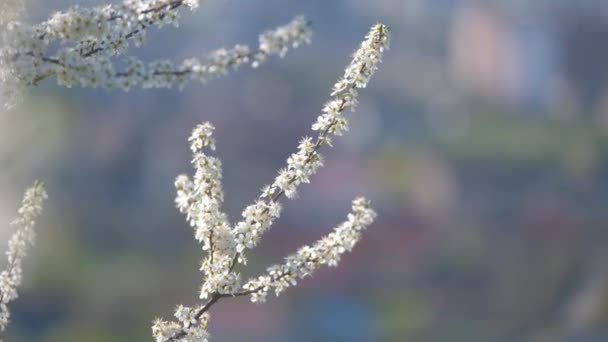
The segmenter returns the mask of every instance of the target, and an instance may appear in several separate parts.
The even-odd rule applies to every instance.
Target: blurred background
[[[380,216],[351,255],[346,255],[338,268],[325,269],[263,305],[253,305],[245,298],[222,301],[213,308],[210,329],[214,341],[468,341],[608,341],[608,2],[601,0],[484,1],[448,0],[233,1],[205,0],[196,13],[183,12],[180,28],[149,30],[145,46],[132,52],[145,59],[202,56],[211,49],[240,43],[257,44],[257,33],[288,22],[294,15],[305,14],[317,30],[312,45],[290,51],[284,60],[273,59],[257,70],[246,68],[207,85],[191,84],[184,90],[133,90],[129,92],[61,88],[50,79],[31,91],[23,104],[0,116],[0,195],[1,241],[6,241],[23,190],[37,178],[46,181],[50,197],[38,225],[39,241],[26,260],[21,297],[11,305],[13,321],[6,334],[6,341],[149,341],[151,321],[158,316],[170,318],[176,303],[195,304],[202,279],[198,268],[201,252],[184,217],[173,206],[175,175],[191,171],[187,138],[193,125],[208,120],[216,124],[217,154],[223,160],[227,213],[236,222],[243,207],[252,201],[308,131],[351,55],[371,25],[380,21],[393,27],[392,47],[369,87],[360,93],[360,106],[351,116],[351,132],[325,152],[326,164],[294,201],[284,202],[284,214],[251,257],[244,275],[255,275],[304,244],[313,242],[343,220],[355,195],[368,195]],[[29,21],[37,22],[71,5],[92,6],[101,1],[65,0],[29,0]]]

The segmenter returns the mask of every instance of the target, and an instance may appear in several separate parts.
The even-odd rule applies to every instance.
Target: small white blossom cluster
[[[352,213],[348,214],[348,219],[337,227],[334,231],[315,243],[314,245],[301,247],[297,253],[287,257],[284,264],[269,267],[266,274],[250,280],[242,286],[244,290],[241,294],[250,294],[252,302],[256,303],[265,302],[268,292],[273,288],[277,296],[289,286],[296,286],[298,278],[303,278],[311,274],[322,265],[336,267],[343,253],[350,252],[360,238],[362,231],[374,221],[376,214],[369,206],[368,201],[361,197],[352,201]]]
[[[200,298],[207,299],[211,293],[231,293],[237,289],[240,283],[240,276],[230,271],[233,256],[236,252],[233,234],[226,215],[220,210],[223,199],[221,162],[216,158],[207,155],[203,152],[205,148],[215,149],[215,141],[212,135],[214,128],[209,122],[196,126],[189,139],[191,149],[193,153],[192,163],[196,171],[192,181],[185,175],[178,175],[175,184],[177,190],[176,203],[179,210],[186,215],[194,231],[195,238],[203,245],[203,250],[208,251],[208,256],[203,260],[201,268],[205,277],[205,282],[201,291]]]
[[[284,57],[290,47],[296,48],[305,43],[309,44],[312,36],[312,31],[309,23],[303,16],[297,16],[293,21],[286,25],[273,30],[266,31],[259,36],[259,48],[252,56],[252,65],[254,68],[266,60],[268,56],[278,54],[281,58]]]
[[[279,197],[284,194],[290,198],[294,197],[298,185],[309,182],[310,178],[322,164],[319,148],[330,143],[329,134],[340,135],[346,128],[346,121],[342,114],[347,108],[353,109],[356,103],[356,88],[364,88],[381,60],[382,53],[388,46],[388,26],[378,24],[373,27],[347,69],[344,78],[335,85],[331,100],[325,107],[321,116],[312,127],[319,133],[316,139],[306,137],[301,140],[297,151],[288,158],[286,168],[280,171],[273,184],[264,187],[262,194],[255,203],[246,207],[242,214],[243,220],[231,228],[226,215],[220,210],[223,200],[221,164],[219,160],[202,152],[205,148],[215,149],[215,141],[212,135],[214,127],[207,123],[196,126],[188,140],[194,156],[192,162],[196,170],[192,181],[185,175],[178,176],[175,183],[177,191],[175,202],[179,210],[186,215],[197,239],[206,253],[201,266],[205,279],[199,297],[205,300],[204,304],[196,308],[178,306],[175,313],[178,322],[155,321],[152,330],[157,342],[180,341],[206,341],[208,337],[207,331],[208,311],[220,298],[250,295],[253,302],[264,302],[269,291],[273,288],[277,295],[291,285],[295,285],[297,279],[305,277],[323,265],[336,266],[342,254],[351,250],[360,238],[363,230],[372,223],[376,215],[364,198],[358,198],[353,201],[352,210],[347,219],[331,233],[313,245],[302,247],[297,253],[286,258],[286,263],[268,268],[268,274],[252,279],[242,286],[240,274],[234,270],[237,262],[246,263],[245,249],[255,247],[264,232],[268,230],[281,211]],[[288,33],[282,32],[274,38],[263,37],[264,45],[274,39],[278,42],[287,40]],[[269,51],[283,51],[268,47]],[[326,122],[321,127],[319,122]]]
[[[0,331],[4,331],[9,322],[10,314],[8,307],[9,303],[18,297],[17,288],[21,283],[22,279],[22,260],[26,256],[28,248],[33,244],[36,236],[34,230],[35,220],[42,210],[42,201],[48,197],[42,183],[36,182],[32,187],[26,190],[20,209],[18,211],[19,216],[11,223],[17,228],[9,241],[8,249],[6,253],[8,261],[7,268],[0,273]]]
[[[186,307],[179,305],[176,309],[174,315],[180,323],[163,321],[162,319],[157,319],[154,321],[152,329],[156,342],[172,341],[176,341],[180,339],[185,342],[207,342],[209,335],[207,331],[207,324],[209,317],[209,313],[204,313],[197,317],[197,312],[201,309],[197,309]]]
[[[378,64],[381,62],[383,51],[389,47],[389,39],[390,27],[386,25],[376,24],[367,35],[365,40],[354,54],[353,59],[349,66],[345,70],[344,77],[335,84],[331,93],[332,99],[324,106],[322,115],[318,117],[317,121],[311,128],[322,133],[329,133],[339,136],[348,128],[346,119],[342,115],[347,108],[354,109],[357,103],[357,88],[365,88],[371,77],[378,67]],[[332,141],[325,138],[322,143],[330,144]]]

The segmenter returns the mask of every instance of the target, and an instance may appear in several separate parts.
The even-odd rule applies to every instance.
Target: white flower
[[[202,124],[197,125],[193,130],[191,135],[188,140],[190,143],[191,150],[194,152],[198,152],[200,150],[205,147],[209,147],[213,150],[215,150],[215,141],[212,135],[214,128],[210,123],[207,122]]]
[[[193,308],[185,307],[183,305],[179,305],[176,309],[174,316],[188,329],[191,325],[196,324],[197,320],[195,317],[195,314],[192,309]]]

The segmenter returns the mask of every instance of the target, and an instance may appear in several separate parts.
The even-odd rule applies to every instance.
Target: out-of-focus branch
[[[9,241],[8,249],[6,253],[8,261],[6,268],[0,274],[0,331],[5,330],[9,322],[10,316],[10,312],[7,305],[18,297],[17,289],[22,281],[22,260],[26,255],[29,247],[33,245],[36,235],[33,229],[36,217],[39,216],[42,210],[42,201],[48,197],[41,182],[36,182],[32,187],[26,190],[21,207],[18,211],[18,217],[11,223],[16,227],[16,231],[12,236]]]

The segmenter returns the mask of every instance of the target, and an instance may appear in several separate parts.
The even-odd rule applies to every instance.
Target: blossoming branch
[[[101,65],[112,57],[123,53],[133,40],[136,46],[143,43],[146,29],[151,26],[161,27],[166,24],[177,24],[178,9],[183,6],[193,9],[198,8],[198,0],[125,0],[122,5],[108,5],[91,8],[74,7],[64,12],[57,12],[46,21],[34,26],[28,25],[21,21],[19,9],[23,8],[23,0],[10,0],[5,7],[12,10],[10,15],[1,15],[2,47],[0,51],[0,79],[2,83],[2,99],[5,106],[13,105],[19,98],[25,87],[36,83],[55,74],[53,69],[48,65],[58,63],[77,67],[84,65]],[[49,50],[52,45],[60,45],[54,55]]]
[[[22,279],[22,260],[26,255],[29,247],[33,245],[36,235],[34,230],[35,220],[42,210],[42,201],[48,197],[42,183],[36,182],[32,187],[26,190],[20,209],[18,211],[19,215],[12,223],[17,229],[9,240],[8,249],[6,253],[8,261],[6,268],[0,274],[0,331],[4,331],[9,323],[10,313],[7,305],[18,297],[17,288],[21,283]]]
[[[6,75],[0,79],[3,83],[8,82],[10,71],[11,89],[5,89],[3,96],[6,103],[13,102],[18,93],[15,89],[33,85],[46,78],[56,76],[58,84],[70,87],[76,85],[87,87],[120,88],[128,91],[132,86],[155,87],[170,87],[176,83],[182,87],[189,81],[205,82],[210,79],[227,73],[230,67],[234,69],[245,63],[251,63],[255,68],[272,55],[284,56],[290,47],[297,47],[304,43],[309,43],[312,33],[309,23],[302,17],[297,17],[289,24],[267,31],[260,35],[258,48],[253,49],[245,45],[237,45],[231,49],[218,49],[202,60],[194,58],[188,59],[177,65],[173,62],[161,59],[147,63],[133,56],[124,56],[122,64],[115,61],[117,56],[123,55],[132,42],[136,46],[143,44],[147,27],[161,27],[168,24],[178,25],[178,8],[183,7],[194,9],[198,7],[198,0],[125,0],[121,6],[106,5],[89,9],[76,7],[52,15],[50,19],[36,26],[30,26],[18,21],[7,23],[2,36],[3,47],[0,51],[0,66]],[[50,51],[54,41],[59,41],[59,46],[54,53]]]
[[[364,198],[356,198],[352,204],[352,211],[345,222],[339,225],[334,231],[311,246],[305,246],[286,258],[284,263],[268,267],[267,273],[241,284],[241,274],[234,269],[238,263],[246,264],[245,250],[256,246],[262,235],[280,215],[281,206],[278,200],[283,194],[293,199],[299,185],[310,181],[311,177],[323,163],[319,150],[323,146],[331,146],[331,136],[341,136],[348,127],[344,114],[347,109],[353,110],[357,103],[357,89],[365,88],[389,44],[389,26],[378,24],[373,26],[354,56],[343,77],[334,85],[330,100],[324,107],[322,113],[311,128],[318,133],[315,139],[308,137],[302,139],[296,152],[288,158],[286,167],[281,170],[273,183],[265,187],[259,199],[243,211],[243,220],[231,228],[226,215],[220,210],[223,199],[221,162],[216,158],[205,154],[204,149],[215,150],[215,141],[212,135],[214,128],[210,123],[199,124],[193,131],[189,141],[193,156],[192,163],[196,171],[192,180],[186,175],[178,176],[175,183],[177,191],[176,205],[180,211],[186,215],[197,239],[206,253],[202,262],[204,281],[200,294],[203,303],[195,307],[178,306],[175,312],[176,321],[168,322],[157,318],[152,328],[153,335],[158,342],[177,341],[208,341],[207,325],[209,318],[209,309],[222,298],[250,295],[253,302],[264,302],[271,288],[277,296],[286,288],[296,284],[298,278],[306,277],[322,265],[336,266],[343,253],[351,250],[360,238],[362,230],[372,223],[376,215]]]
[[[105,74],[114,75],[106,79],[105,84],[97,78],[94,70],[87,85],[86,79],[80,78],[81,86],[96,86],[101,85],[107,88],[120,87],[126,90],[135,85],[141,83],[144,88],[150,88],[171,87],[174,83],[182,87],[189,81],[205,82],[213,78],[226,74],[230,68],[235,69],[244,64],[251,63],[252,67],[257,67],[272,55],[284,56],[290,47],[297,47],[304,43],[310,43],[312,31],[308,22],[302,17],[298,16],[292,20],[289,24],[267,31],[260,35],[258,49],[252,49],[246,45],[237,45],[230,49],[221,48],[209,54],[204,61],[194,58],[187,59],[178,66],[169,61],[156,61],[145,66],[143,62],[135,58],[130,58],[126,70],[121,72],[114,72],[109,64]]]
[[[200,292],[201,304],[194,307],[178,306],[174,314],[178,321],[168,322],[158,319],[151,328],[156,341],[208,341],[207,325],[210,309],[220,298],[250,296],[252,302],[264,302],[272,289],[277,295],[323,265],[336,266],[345,252],[351,251],[360,238],[363,230],[374,221],[376,214],[364,198],[355,198],[348,218],[331,233],[309,246],[305,246],[286,258],[284,263],[270,266],[266,273],[243,282],[236,265],[247,263],[246,250],[255,247],[281,213],[280,197],[294,198],[300,185],[308,182],[323,164],[322,147],[331,145],[333,136],[340,136],[349,128],[345,112],[356,108],[358,89],[365,88],[389,45],[389,28],[381,23],[373,26],[346,69],[343,77],[334,85],[330,99],[313,125],[314,137],[304,137],[271,184],[264,187],[258,199],[242,211],[242,220],[232,226],[222,208],[223,198],[221,161],[206,152],[215,149],[214,128],[209,122],[196,126],[189,139],[195,173],[191,180],[187,175],[179,175],[175,182],[177,191],[176,206],[185,215],[205,253],[201,266],[204,280]],[[198,0],[124,0],[123,4],[84,8],[74,7],[65,12],[57,12],[40,25],[30,26],[18,21],[24,5],[20,0],[10,0],[2,4],[0,18],[2,45],[0,52],[0,92],[6,105],[22,87],[34,85],[44,79],[55,75],[60,85],[130,89],[135,86],[158,87],[184,86],[189,81],[205,82],[249,62],[254,69],[273,55],[283,57],[290,47],[297,47],[310,41],[311,31],[309,23],[302,17],[297,17],[288,24],[263,33],[256,48],[238,44],[231,49],[218,49],[201,60],[193,58],[177,63],[161,60],[146,63],[132,56],[122,56],[123,60],[115,61],[132,45],[138,46],[143,43],[147,28],[172,24],[177,26],[180,7],[198,8]],[[7,303],[17,297],[16,288],[21,283],[21,260],[25,255],[25,248],[32,243],[34,218],[40,211],[40,203],[46,196],[41,184],[37,184],[26,193],[19,219],[15,220],[18,230],[10,241],[8,253],[9,266],[0,276],[0,328],[5,329],[9,316]]]
[[[291,199],[295,197],[299,185],[309,182],[311,177],[323,163],[323,156],[318,152],[320,148],[327,145],[331,146],[332,136],[341,136],[348,128],[348,122],[344,114],[347,109],[354,110],[357,104],[358,88],[365,88],[368,82],[381,60],[383,51],[389,46],[389,28],[385,25],[378,24],[373,27],[360,47],[355,53],[352,61],[346,69],[343,78],[336,82],[331,93],[332,98],[323,107],[323,112],[312,126],[312,130],[318,132],[316,138],[303,137],[298,146],[298,151],[290,156],[287,161],[287,166],[279,171],[273,183],[264,187],[262,193],[257,201],[246,208],[242,214],[243,220],[237,223],[234,232],[238,242],[237,247],[241,261],[245,261],[243,253],[245,249],[255,247],[261,236],[280,215],[280,205],[277,200],[283,195]]]

